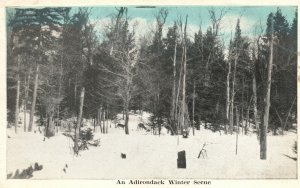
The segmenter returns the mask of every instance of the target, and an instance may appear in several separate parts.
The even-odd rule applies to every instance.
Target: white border
[[[35,188],[70,187],[74,188],[105,187],[171,187],[171,185],[127,185],[117,185],[115,180],[6,180],[6,44],[5,13],[5,7],[8,6],[83,6],[120,5],[213,5],[236,6],[256,6],[268,6],[266,5],[279,6],[298,6],[298,34],[299,32],[299,10],[300,0],[266,0],[262,1],[256,0],[252,1],[246,0],[200,0],[142,0],[73,0],[4,0],[0,1],[0,100],[0,178],[0,188]],[[274,188],[278,187],[282,187],[286,188],[291,187],[300,187],[299,178],[299,160],[298,163],[298,180],[275,180],[277,179],[267,180],[211,180],[211,185],[187,185],[190,187],[240,187],[246,188],[261,187],[270,187]],[[298,71],[297,76],[297,89],[298,97],[300,92],[299,86],[300,82],[300,75]],[[300,56],[299,47],[299,35],[298,38],[298,61]],[[172,185],[174,187],[184,187],[179,185]],[[298,108],[298,118],[299,120],[299,110]],[[298,98],[298,105],[299,106],[300,102]],[[300,67],[298,62],[298,70]],[[298,153],[298,161],[299,159],[299,151]]]

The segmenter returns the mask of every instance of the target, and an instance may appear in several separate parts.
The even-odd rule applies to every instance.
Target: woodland
[[[66,7],[46,7],[42,8],[10,8],[7,12],[7,126],[16,135],[40,131],[43,136],[50,140],[62,133],[73,140],[72,150],[76,156],[83,150],[84,145],[98,145],[95,140],[84,142],[83,137],[91,134],[110,135],[112,128],[120,130],[120,134],[134,137],[131,122],[132,114],[142,115],[148,113],[147,123],[141,123],[136,126],[145,132],[156,136],[163,136],[162,131],[167,130],[169,137],[192,139],[197,132],[206,131],[222,135],[254,135],[259,144],[254,146],[259,149],[259,159],[267,160],[267,138],[271,136],[283,137],[290,131],[297,132],[297,10],[291,23],[287,21],[280,8],[268,14],[267,20],[259,20],[253,29],[253,33],[244,34],[239,19],[235,20],[235,26],[227,40],[225,40],[221,25],[223,17],[230,12],[230,8],[219,8],[213,7],[206,9],[210,19],[210,26],[205,30],[201,27],[195,34],[188,31],[189,24],[189,15],[177,15],[171,27],[166,25],[166,21],[173,12],[163,7],[156,8],[153,17],[156,23],[147,36],[140,36],[129,23],[130,7],[116,7],[109,17],[110,21],[101,33],[95,27],[95,20],[90,16],[93,8],[87,7],[70,8]],[[87,132],[84,128],[89,120],[91,127]],[[113,134],[112,137],[117,138],[119,134]],[[297,150],[297,142],[293,147]]]

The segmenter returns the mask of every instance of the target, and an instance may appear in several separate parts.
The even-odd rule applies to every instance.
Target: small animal
[[[147,129],[143,123],[139,123],[138,125],[138,129],[142,129],[147,130]]]
[[[123,124],[117,124],[118,129],[120,127],[124,129],[125,125]]]
[[[66,173],[66,169],[64,167],[63,169],[64,173]]]
[[[68,165],[66,163],[65,168],[68,168]]]
[[[121,157],[122,159],[126,159],[126,154],[121,153]]]

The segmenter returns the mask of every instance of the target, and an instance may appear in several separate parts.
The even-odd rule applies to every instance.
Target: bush
[[[48,127],[49,128],[46,128],[45,132],[45,136],[48,138],[55,136],[55,129],[52,128],[52,129]]]
[[[79,136],[81,140],[83,140],[88,141],[93,139],[94,135],[93,134],[93,130],[90,128],[86,128],[88,129],[82,129]]]
[[[163,118],[160,116],[151,115],[149,118],[150,123],[147,125],[153,128],[157,127],[158,125],[162,125],[164,122]]]

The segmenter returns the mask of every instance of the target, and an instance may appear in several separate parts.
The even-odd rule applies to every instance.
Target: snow
[[[201,130],[195,130],[195,136],[190,132],[189,138],[185,139],[177,136],[170,136],[164,129],[161,136],[151,134],[153,133],[137,129],[138,123],[142,122],[146,124],[148,121],[149,113],[144,112],[142,117],[139,115],[131,113],[129,121],[129,131],[130,135],[125,135],[123,128],[115,128],[114,122],[109,121],[109,125],[108,134],[101,134],[98,129],[95,134],[95,139],[101,138],[100,147],[94,147],[90,146],[88,150],[81,151],[79,156],[74,156],[72,151],[73,143],[71,139],[65,136],[60,132],[55,136],[44,140],[44,136],[39,132],[24,132],[21,128],[18,134],[14,134],[14,128],[7,129],[7,135],[11,136],[7,140],[7,174],[15,172],[18,169],[22,170],[37,162],[43,166],[43,170],[34,172],[32,179],[98,179],[159,178],[208,178],[212,179],[217,178],[225,179],[278,178],[297,178],[297,162],[288,157],[296,157],[292,150],[293,145],[297,138],[297,133],[288,132],[283,136],[268,136],[268,143],[267,160],[259,160],[259,143],[255,134],[249,135],[238,135],[238,152],[236,156],[236,135],[225,135],[218,132],[213,132],[202,127]],[[177,152],[186,150],[187,169],[177,169]],[[197,158],[198,154],[204,143],[206,144],[207,157],[203,157]],[[92,128],[92,122],[85,120],[86,124]],[[121,159],[121,153],[126,154],[126,159]],[[122,115],[117,116],[121,119]],[[68,164],[68,168],[64,167]]]

